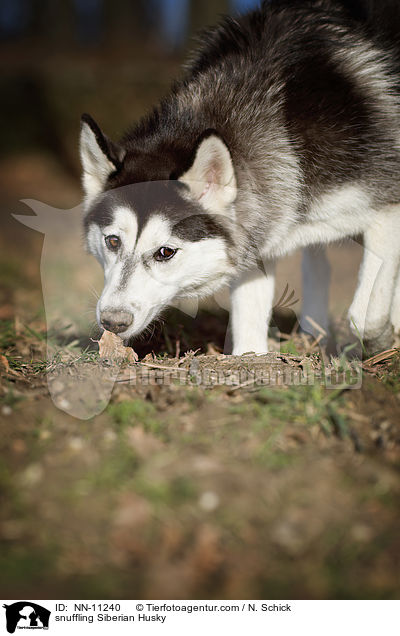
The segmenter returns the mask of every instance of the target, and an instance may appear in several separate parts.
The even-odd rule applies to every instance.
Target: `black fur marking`
[[[366,152],[367,148],[385,148],[386,155],[390,157],[392,144],[388,144],[383,133],[375,123],[371,106],[351,81],[338,71],[329,59],[327,51],[315,50],[311,43],[305,43],[303,55],[287,68],[288,81],[285,86],[285,123],[298,156],[303,174],[304,194],[306,204],[326,189],[357,180],[365,181],[367,185],[376,155]],[[312,63],[318,56],[318,64]],[[398,158],[398,170],[400,170],[400,163]]]
[[[196,214],[182,219],[173,226],[172,233],[179,238],[192,242],[196,242],[206,238],[223,238],[228,245],[233,244],[232,239],[228,231],[218,219],[218,217],[205,213],[201,214]]]
[[[95,136],[98,145],[103,153],[107,158],[115,167],[115,173],[111,174],[116,175],[121,170],[123,163],[124,152],[122,148],[112,141],[103,133],[98,125],[92,117],[85,112],[81,117],[82,124],[87,124],[90,128]]]
[[[86,232],[92,223],[97,224],[101,229],[112,224],[114,213],[114,202],[112,197],[102,194],[96,198],[89,211],[84,218],[84,225]]]
[[[116,207],[123,207],[131,210],[138,222],[138,228],[137,241],[140,236],[146,224],[153,215],[165,216],[171,224],[173,234],[184,240],[197,241],[211,237],[222,237],[227,243],[232,244],[232,240],[225,217],[210,214],[204,211],[201,205],[189,198],[187,186],[181,182],[175,181],[156,182],[157,181],[134,184],[107,191],[100,195],[85,218],[85,227],[89,228],[90,224],[95,223],[102,228],[112,224]]]
[[[135,267],[135,262],[132,254],[131,258],[128,256],[125,260],[123,264],[120,281],[118,286],[118,290],[124,290],[127,286],[129,282],[129,279],[133,272]]]

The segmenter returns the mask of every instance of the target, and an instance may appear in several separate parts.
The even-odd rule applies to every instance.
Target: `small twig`
[[[312,342],[310,346],[311,350],[312,350],[316,347],[317,347],[321,340],[322,340],[324,336],[321,332],[316,339]]]
[[[310,317],[311,316],[306,315],[305,318],[311,325],[312,326],[323,336],[327,336],[327,332],[315,321]]]
[[[300,336],[303,342],[303,346],[305,347],[306,353],[310,352],[310,345],[308,340],[306,336],[302,331],[300,334]]]
[[[279,338],[284,339],[282,340],[287,340],[287,341],[292,339],[292,334],[288,334],[281,332],[279,332]]]
[[[399,352],[399,349],[394,348],[392,349],[386,350],[382,352],[371,357],[364,361],[363,366],[367,366],[368,367],[373,366],[378,363],[383,362],[391,358],[398,352]]]
[[[178,364],[181,365],[188,361],[188,360],[192,360],[195,356],[201,349],[199,348],[194,351],[190,351],[185,353],[183,357],[179,360]]]
[[[298,320],[296,320],[296,321],[291,332],[291,336],[293,336],[297,334],[300,324]]]
[[[182,370],[181,367],[175,366],[165,366],[148,363],[140,362],[138,362],[134,364],[136,365],[140,365],[155,369],[167,370]]]

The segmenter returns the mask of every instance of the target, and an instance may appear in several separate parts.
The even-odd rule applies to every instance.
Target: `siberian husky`
[[[104,267],[105,285],[96,311],[100,326],[118,334],[125,341],[141,333],[165,307],[180,298],[211,295],[225,284],[230,284],[233,354],[267,352],[267,330],[274,294],[274,262],[297,248],[304,248],[305,287],[303,312],[325,327],[328,269],[322,245],[348,237],[363,235],[364,253],[357,290],[349,311],[350,324],[372,351],[391,346],[393,329],[400,330],[400,91],[399,87],[400,53],[400,10],[397,1],[272,0],[263,4],[261,9],[238,19],[228,18],[205,34],[200,48],[187,65],[185,76],[153,111],[116,143],[109,140],[90,116],[82,116],[80,150],[82,163],[87,247]]]

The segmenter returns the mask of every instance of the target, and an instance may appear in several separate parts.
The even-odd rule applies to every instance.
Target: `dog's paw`
[[[393,343],[394,333],[394,329],[392,324],[386,316],[377,317],[373,320],[364,317],[360,318],[356,313],[350,310],[348,316],[350,328],[355,336],[361,343],[364,351],[369,355],[382,351],[391,347]]]
[[[237,356],[251,353],[256,355],[260,355],[268,353],[268,345],[266,342],[262,343],[255,343],[250,342],[246,343],[239,343],[233,347],[232,355],[236,355]]]
[[[380,332],[375,332],[375,334],[370,333],[370,332],[365,335],[363,341],[364,347],[368,355],[372,355],[379,352],[383,351],[392,347],[394,340],[394,332],[392,324],[389,321]]]

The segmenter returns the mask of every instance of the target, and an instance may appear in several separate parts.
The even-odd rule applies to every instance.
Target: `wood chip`
[[[138,360],[138,354],[130,347],[126,347],[117,335],[108,331],[104,331],[99,341],[97,341],[99,346],[99,355],[101,359],[107,359],[116,362],[121,362],[126,361],[130,363],[136,363]]]

